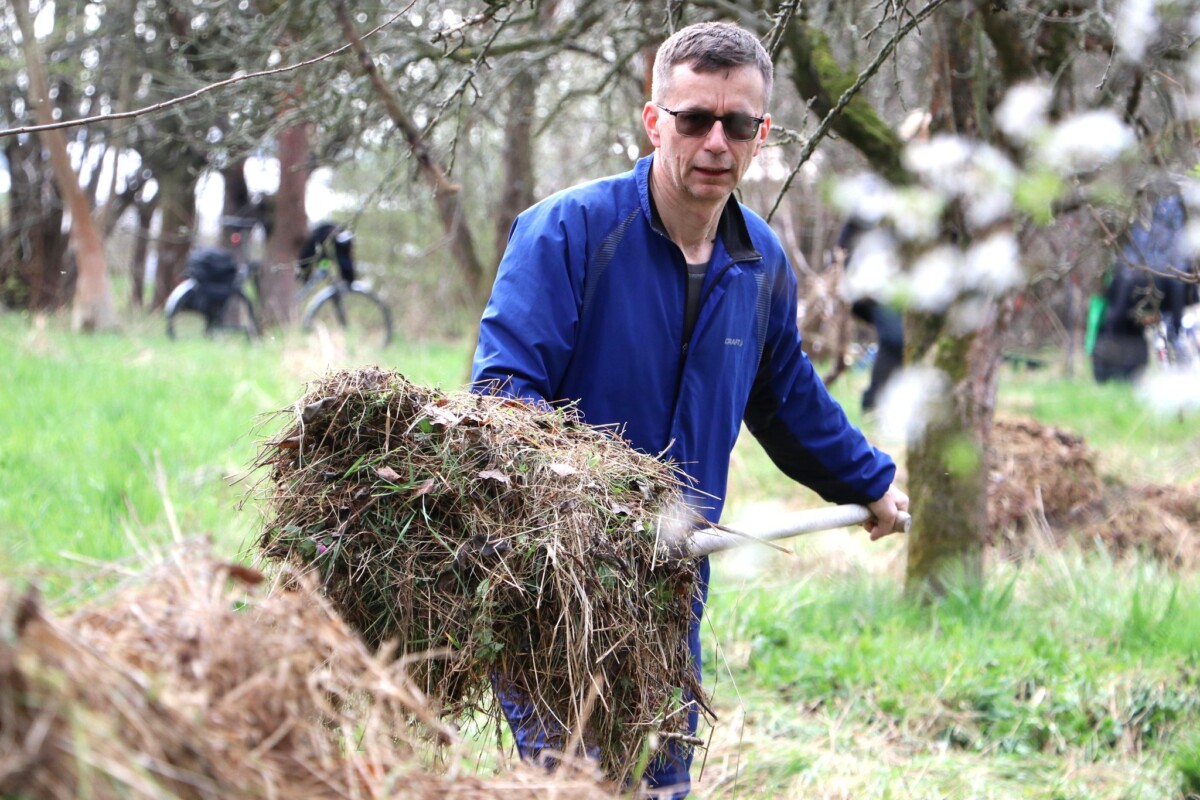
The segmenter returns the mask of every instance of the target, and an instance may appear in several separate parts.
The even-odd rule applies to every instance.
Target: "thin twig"
[[[782,186],[771,210],[765,218],[769,223],[778,209],[793,180],[801,168],[811,156],[819,142],[825,137],[833,121],[857,94],[865,84],[878,70],[891,54],[902,39],[935,10],[948,0],[932,0],[923,7],[888,40],[871,63],[841,96],[833,108],[825,115],[816,131],[809,139],[802,151],[796,164]]]
[[[80,126],[109,121],[129,119],[150,114],[180,105],[213,91],[245,81],[257,78],[284,74],[325,61],[350,49],[352,45],[348,43],[338,48],[316,57],[291,65],[240,75],[208,85],[188,94],[131,111],[101,114],[42,125],[36,125],[0,130],[0,138],[19,135]],[[412,7],[416,0],[410,0],[409,4],[386,21],[367,33],[361,38],[366,39],[392,24]]]

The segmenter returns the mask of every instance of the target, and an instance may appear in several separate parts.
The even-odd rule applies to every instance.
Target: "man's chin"
[[[715,173],[707,174],[694,172],[690,187],[694,196],[708,198],[721,198],[733,191],[735,184],[731,173]]]

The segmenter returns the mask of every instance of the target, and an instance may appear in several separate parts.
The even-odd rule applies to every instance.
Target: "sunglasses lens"
[[[674,113],[677,132],[681,135],[689,137],[703,137],[708,135],[714,124],[719,119],[722,123],[724,135],[729,139],[735,141],[748,141],[754,138],[759,126],[757,119],[749,115],[734,113],[719,118],[707,112],[680,111]]]
[[[722,122],[725,134],[729,139],[739,141],[748,141],[754,137],[758,128],[758,123],[752,116],[741,114],[730,114],[723,118]]]
[[[712,114],[701,112],[678,112],[675,116],[677,130],[680,135],[691,137],[706,136],[711,129],[716,119]]]

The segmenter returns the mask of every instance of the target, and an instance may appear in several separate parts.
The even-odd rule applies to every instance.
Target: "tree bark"
[[[358,35],[344,0],[337,0],[334,5],[343,32],[359,60],[359,65],[384,104],[387,114],[404,136],[423,176],[433,188],[435,204],[443,226],[450,240],[451,252],[460,268],[465,288],[471,302],[481,307],[490,288],[485,281],[486,275],[465,216],[460,187],[450,181],[442,168],[434,159],[416,124],[405,112],[398,96],[379,74],[374,62]]]
[[[161,214],[161,229],[157,249],[157,263],[152,308],[157,309],[162,308],[171,290],[182,280],[187,256],[192,244],[197,220],[196,201],[197,176],[188,169],[178,169],[174,171],[155,173],[159,186],[157,198]]]
[[[67,298],[61,265],[68,244],[63,233],[63,213],[55,182],[47,172],[41,149],[36,143],[22,142],[16,137],[10,137],[3,146],[11,183],[7,205],[10,217],[0,250],[0,302],[9,307],[36,310],[53,310],[62,306]]]
[[[911,511],[916,522],[909,538],[906,571],[906,589],[919,596],[941,596],[954,584],[978,585],[982,580],[982,552],[988,535],[986,500],[987,453],[993,412],[1002,333],[1008,317],[991,305],[988,319],[974,331],[957,330],[944,315],[907,315],[905,363],[927,362],[945,376],[949,388],[929,411],[925,435],[910,445],[907,457]],[[934,64],[931,111],[935,127],[973,136],[980,129],[972,84],[972,57],[969,3],[948,4],[935,18]],[[971,244],[968,230],[953,207],[944,219],[942,239],[965,249]]]
[[[221,171],[223,182],[223,190],[222,223],[220,227],[220,245],[230,249],[234,248],[233,236],[237,231],[236,227],[225,224],[225,218],[244,218],[256,215],[250,205],[250,194],[245,173],[246,158],[239,158]]]
[[[495,260],[498,264],[505,250],[509,233],[516,216],[534,203],[533,138],[533,124],[536,110],[537,88],[541,79],[541,69],[527,68],[516,74],[509,88],[509,102],[505,124],[505,141],[503,159],[505,173],[501,198],[496,214],[495,245]]]
[[[910,444],[908,452],[909,492],[915,524],[909,538],[906,569],[907,587],[912,594],[941,596],[953,585],[978,585],[982,577],[981,533],[986,512],[983,453],[975,434],[974,406],[970,384],[968,353],[976,337],[940,337],[932,365],[944,373],[952,388],[928,411],[928,424],[922,437]]]
[[[825,34],[805,21],[794,19],[785,34],[785,45],[792,57],[792,82],[803,97],[810,102],[815,113],[824,116],[832,110],[846,90],[854,84],[858,74],[841,68],[833,54]],[[899,137],[878,115],[860,93],[854,97],[832,124],[832,129],[854,146],[881,176],[894,183],[908,183],[911,179],[901,160],[902,143]]]
[[[64,136],[59,129],[40,132],[39,137],[50,156],[51,163],[60,192],[71,215],[70,240],[74,248],[78,269],[78,274],[72,309],[72,329],[77,330],[98,331],[115,329],[117,321],[102,243],[86,196],[71,165]],[[34,34],[27,0],[15,0],[13,6],[22,35],[26,70],[29,81],[30,95],[36,105],[36,113],[40,124],[49,125],[55,121],[42,56]]]
[[[134,308],[143,309],[145,301],[146,270],[152,220],[157,208],[157,197],[151,200],[138,202],[135,206],[137,214],[138,224],[131,256],[131,300]]]
[[[291,319],[295,292],[294,266],[308,231],[305,197],[308,177],[309,135],[309,123],[299,123],[286,128],[277,136],[277,146],[280,165],[280,184],[275,198],[273,219],[267,244],[267,264],[259,276],[263,319],[265,324],[285,324]],[[287,113],[290,104],[285,103],[283,113]]]

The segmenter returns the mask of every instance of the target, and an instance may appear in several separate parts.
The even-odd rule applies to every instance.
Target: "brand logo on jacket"
[[[726,346],[735,346],[740,347],[744,345],[744,340],[740,338],[729,338],[727,337],[724,342]]]

